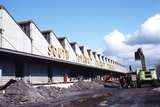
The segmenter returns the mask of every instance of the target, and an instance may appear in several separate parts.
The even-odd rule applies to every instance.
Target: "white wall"
[[[84,57],[83,62],[85,64],[90,64],[90,58],[86,47],[82,47],[81,51],[82,51]]]
[[[105,57],[104,56],[100,57],[102,58],[102,63],[104,69],[105,67],[105,62],[106,64],[105,59]]]
[[[112,68],[111,60],[107,58],[107,68],[110,70],[112,70],[113,66]]]
[[[65,45],[65,48],[68,52],[69,57],[69,61],[76,62],[77,58],[76,60],[76,55],[69,42],[66,38],[64,41]]]
[[[79,44],[75,44],[75,52],[77,56],[77,62],[79,63],[83,63],[83,54],[80,49],[78,45]]]
[[[96,66],[95,58],[92,52],[93,51],[89,51],[90,56],[89,54],[89,56],[91,60],[90,61],[90,65],[95,66]]]
[[[53,32],[50,33],[51,37],[50,35],[51,40],[51,44],[56,47],[58,48],[62,48],[63,50],[63,47],[57,38],[56,35],[55,36]]]
[[[104,57],[105,69],[108,69],[108,62],[106,57]]]
[[[88,58],[89,58],[88,52],[86,47],[84,47],[84,56]]]
[[[75,50],[76,54],[80,55],[84,55],[83,54],[80,49],[78,45],[79,44],[75,44]]]
[[[1,14],[0,16],[3,18],[0,18],[0,21],[2,25],[1,26],[3,27],[2,42],[2,47],[5,48],[14,50],[19,51],[30,53],[31,51],[31,41],[27,36],[22,30],[11,17],[4,9],[0,9],[0,14]]]
[[[96,65],[96,67],[100,67],[100,59],[98,57],[97,52],[94,57],[95,57]]]
[[[50,34],[50,41],[51,43],[50,44],[55,48],[57,49],[55,51],[54,49],[55,56],[53,55],[50,56],[52,57],[65,60],[65,52],[64,54],[65,51],[63,47],[59,41],[56,36],[52,31]],[[62,52],[63,49],[64,52]]]
[[[2,29],[2,21],[3,23],[2,19],[2,15],[3,11],[4,10],[0,9],[0,29]],[[1,35],[0,33],[0,47],[3,47],[1,46],[2,44],[1,40],[2,42]]]
[[[32,22],[30,26],[31,28],[31,38],[33,39],[32,44],[33,48],[33,52],[31,53],[39,55],[48,56],[48,47],[49,45],[47,41],[43,36],[36,26],[35,26]]]

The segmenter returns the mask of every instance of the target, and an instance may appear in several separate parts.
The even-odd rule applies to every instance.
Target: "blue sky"
[[[136,31],[144,21],[155,14],[160,13],[160,0],[0,0],[0,4],[4,5],[7,9],[17,21],[27,19],[32,19],[37,24],[40,29],[53,29],[58,36],[67,36],[71,42],[76,41],[81,45],[84,45],[94,50],[99,50],[104,51],[107,46],[104,39],[105,36],[114,30],[117,29],[124,33],[128,33]]]

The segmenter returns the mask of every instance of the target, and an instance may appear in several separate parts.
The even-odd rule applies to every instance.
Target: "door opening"
[[[15,74],[16,78],[18,78],[22,79],[24,77],[24,73],[23,68],[24,68],[24,64],[20,62],[17,62],[15,65]]]

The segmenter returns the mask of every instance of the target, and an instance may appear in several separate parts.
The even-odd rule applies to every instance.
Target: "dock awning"
[[[23,61],[41,62],[51,64],[51,63],[56,64],[60,64],[64,66],[72,67],[77,68],[81,68],[83,67],[85,69],[93,69],[98,71],[98,70],[102,71],[111,72],[119,74],[123,74],[125,73],[115,71],[102,68],[98,67],[96,67],[89,65],[82,64],[74,62],[67,61],[59,59],[49,57],[37,55],[23,52],[12,50],[7,49],[3,48],[0,48],[0,57],[1,59],[5,58],[6,60],[6,58],[11,59]]]

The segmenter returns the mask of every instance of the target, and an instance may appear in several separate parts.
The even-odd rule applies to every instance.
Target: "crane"
[[[138,48],[136,52],[135,53],[135,60],[140,60],[142,65],[142,70],[146,71],[145,57],[143,53],[143,52],[142,48]]]
[[[144,56],[142,48],[138,48],[136,52],[135,53],[135,61],[141,61],[142,69],[137,69],[137,86],[140,87],[141,87],[142,84],[152,84],[150,85],[156,86],[157,80],[158,79],[156,69],[154,68],[150,68],[148,71],[147,69],[145,61],[145,56]]]

